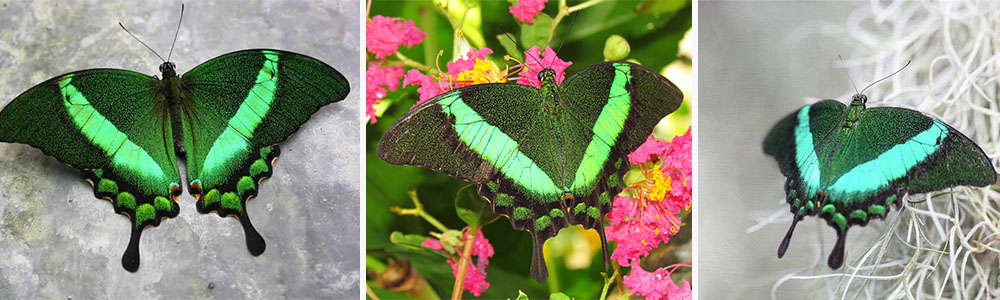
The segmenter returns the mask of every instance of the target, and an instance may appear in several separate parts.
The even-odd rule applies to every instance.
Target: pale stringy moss
[[[915,109],[945,121],[980,145],[996,167],[1000,156],[1000,100],[998,94],[1000,77],[1000,1],[889,1],[873,1],[864,4],[850,15],[845,23],[855,51],[844,57],[848,72],[857,80],[870,81],[893,72],[910,60],[911,64],[902,72],[867,90],[870,106],[894,106]],[[820,244],[821,239],[813,239],[824,255],[812,267],[789,274],[773,285],[772,298],[784,283],[812,281],[825,291],[812,295],[838,299],[935,299],[1000,299],[1000,193],[996,185],[985,188],[960,187],[923,195],[909,195],[903,212],[892,212],[887,220],[871,222],[866,229],[882,233],[874,243],[857,240],[857,232],[848,239],[848,252],[843,269],[831,270],[824,265],[832,244]],[[787,222],[775,222],[775,216],[787,216],[787,205],[783,205],[772,215],[754,228],[773,223],[777,226],[787,226]],[[838,98],[850,99],[851,93]]]

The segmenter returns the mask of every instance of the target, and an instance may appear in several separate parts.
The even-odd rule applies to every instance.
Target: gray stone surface
[[[213,57],[239,49],[262,47],[283,49],[313,56],[335,67],[348,78],[353,89],[346,100],[320,109],[303,127],[284,144],[272,178],[263,183],[258,197],[248,202],[248,210],[258,230],[268,243],[266,252],[255,258],[247,251],[239,221],[198,213],[187,191],[180,199],[180,215],[142,233],[141,264],[137,274],[123,270],[120,261],[129,239],[129,219],[115,213],[107,201],[96,199],[79,171],[63,165],[27,145],[0,143],[0,298],[338,298],[356,298],[360,295],[358,250],[359,244],[360,125],[359,1],[201,1],[188,3],[172,59],[181,73]],[[163,56],[167,56],[181,5],[175,1],[0,1],[0,104],[5,104],[35,84],[64,73],[89,68],[120,68],[156,75],[160,60],[120,29],[119,20]]]

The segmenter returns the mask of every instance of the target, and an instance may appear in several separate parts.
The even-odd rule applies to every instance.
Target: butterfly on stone
[[[787,201],[794,216],[793,221],[778,249],[778,258],[782,257],[787,249],[796,224],[807,216],[819,216],[837,231],[837,241],[828,259],[828,266],[835,270],[843,264],[845,244],[848,229],[855,225],[866,226],[871,219],[884,219],[893,205],[900,210],[905,195],[931,192],[962,185],[983,186],[994,184],[998,179],[993,164],[980,147],[960,132],[942,121],[913,110],[895,107],[866,107],[868,98],[862,91],[853,96],[850,105],[845,105],[835,100],[826,100],[805,106],[783,118],[773,127],[763,142],[763,151],[777,160],[782,174],[787,178],[784,187]]]
[[[349,89],[348,81],[339,72],[325,63],[305,55],[274,49],[253,49],[228,53],[209,60],[179,76],[169,57],[159,67],[161,78],[120,69],[90,69],[71,72],[39,83],[13,99],[0,112],[0,141],[30,145],[66,164],[83,171],[86,181],[92,185],[95,197],[111,201],[116,213],[126,215],[132,223],[131,238],[122,259],[123,268],[133,272],[139,268],[139,241],[142,230],[178,215],[182,183],[177,166],[177,157],[186,159],[188,192],[197,199],[198,212],[237,217],[244,230],[248,248],[255,257],[265,251],[265,242],[251,224],[245,205],[247,200],[256,196],[261,182],[272,174],[272,164],[280,153],[278,144],[292,134],[322,106],[345,99]]]
[[[541,88],[513,83],[491,83],[468,86],[445,92],[414,107],[391,125],[378,144],[377,156],[392,164],[422,166],[478,185],[478,193],[490,202],[494,212],[510,217],[513,228],[530,231],[533,240],[532,276],[539,282],[545,282],[547,271],[542,251],[543,243],[564,228],[575,223],[599,232],[607,259],[603,217],[611,210],[611,201],[624,187],[622,177],[630,169],[627,155],[644,142],[657,122],[680,106],[683,96],[676,86],[657,72],[633,63],[617,61],[596,64],[588,67],[557,85],[555,70],[548,68],[538,72]]]

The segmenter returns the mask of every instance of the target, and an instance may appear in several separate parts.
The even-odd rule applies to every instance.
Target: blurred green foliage
[[[496,220],[481,229],[496,252],[487,269],[487,281],[492,285],[479,297],[495,299],[517,298],[520,291],[533,299],[544,299],[560,292],[578,299],[600,298],[604,280],[601,275],[606,265],[599,250],[593,255],[590,268],[568,269],[562,257],[550,256],[549,279],[545,284],[534,282],[529,273],[533,242],[527,232],[513,230],[507,218],[480,212],[487,204],[473,195],[461,195],[476,192],[470,183],[419,167],[389,165],[374,154],[378,141],[390,124],[414,105],[419,96],[414,86],[390,92],[382,101],[393,101],[377,123],[366,127],[366,245],[369,268],[392,257],[409,260],[417,271],[426,279],[437,294],[446,297],[450,295],[454,279],[451,269],[442,256],[412,245],[437,229],[417,216],[400,216],[390,211],[390,207],[412,208],[413,204],[406,192],[416,190],[424,209],[449,228],[459,230],[472,220]],[[427,33],[422,44],[410,48],[400,47],[402,54],[426,66],[443,68],[461,50],[469,47],[454,44],[456,33],[452,28],[453,21],[464,27],[463,35],[468,36],[474,48],[480,48],[476,36],[484,37],[485,46],[494,50],[490,58],[502,68],[504,63],[512,66],[516,62],[504,62],[502,58],[505,54],[524,59],[504,32],[517,39],[517,43],[525,49],[548,42],[562,60],[574,62],[567,70],[568,76],[590,65],[604,61],[605,44],[610,36],[617,35],[627,41],[629,50],[627,59],[636,61],[654,70],[661,70],[677,58],[678,43],[691,26],[691,4],[687,1],[612,1],[600,3],[581,10],[577,16],[569,15],[561,20],[554,32],[550,29],[553,19],[558,13],[558,0],[549,0],[543,13],[535,18],[535,25],[519,23],[507,10],[513,3],[505,1],[472,1],[439,0],[432,1],[373,1],[369,17],[379,15],[414,20],[417,27]],[[449,18],[434,2],[464,5],[471,8],[481,8],[469,20],[476,20],[483,25],[474,28]],[[408,298],[408,294],[396,293],[371,286],[379,298]],[[690,110],[685,108],[673,114],[690,114]],[[392,243],[391,234],[398,231],[396,237],[398,244]],[[569,8],[584,1],[568,1]],[[465,298],[473,298],[470,292],[464,292]],[[441,49],[445,55],[436,58]]]

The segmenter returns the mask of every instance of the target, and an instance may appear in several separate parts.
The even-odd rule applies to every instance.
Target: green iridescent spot
[[[116,201],[116,205],[119,207],[124,207],[132,210],[136,210],[136,200],[134,196],[128,192],[122,192],[117,195]]]
[[[587,208],[587,214],[592,218],[596,220],[600,220],[601,214],[600,216],[600,211],[595,207],[591,206]]]
[[[821,213],[831,215],[836,212],[836,207],[832,204],[826,204],[828,205],[824,205],[821,209]]]
[[[605,205],[609,203],[610,203],[610,197],[607,191],[603,192],[599,195],[599,201],[600,203]]]
[[[257,178],[262,174],[268,172],[268,167],[264,159],[258,159],[251,165],[249,170],[252,177]]]
[[[234,192],[227,192],[222,195],[221,200],[221,206],[225,208],[234,210],[242,212],[242,209],[240,199]]]
[[[261,148],[259,152],[262,158],[265,158],[269,155],[272,150],[272,148],[270,147],[264,147],[266,148]]]
[[[796,198],[794,198],[793,202],[793,206],[796,207],[801,207],[801,203],[800,199]]]
[[[619,157],[615,162],[615,164],[614,164],[616,169],[620,169],[623,162],[623,159]]]
[[[620,181],[619,176],[615,173],[614,173],[610,175],[608,179],[608,186],[613,187],[618,187],[620,183]]]
[[[897,195],[892,195],[886,198],[886,205],[893,205],[893,204],[897,199]]]
[[[565,217],[565,216],[562,210],[558,209],[552,209],[549,214],[552,218],[561,218]]]
[[[491,182],[487,182],[486,184],[488,188],[492,193],[496,193],[498,189],[498,185],[496,182],[490,181]]]
[[[119,190],[117,183],[111,180],[105,179],[101,179],[98,184],[97,189],[99,193],[104,193],[113,195],[118,194]]]
[[[216,203],[220,201],[220,192],[216,189],[212,189],[203,196],[201,200],[202,204],[207,207],[209,205]]]
[[[806,203],[806,207],[808,211],[814,211],[815,207],[815,206],[814,202],[810,201],[807,201]]]
[[[868,216],[868,214],[864,211],[859,209],[851,212],[850,217],[851,219],[866,220],[867,220]]]
[[[103,170],[101,169],[97,169],[92,171],[95,176],[99,178],[103,178]]]
[[[135,223],[138,228],[143,223],[147,221],[152,220],[156,217],[155,209],[152,205],[148,204],[143,204],[136,209],[135,218]]]
[[[805,207],[799,207],[798,210],[797,215],[806,215]]]
[[[535,230],[538,231],[542,231],[546,229],[547,227],[551,225],[551,219],[547,216],[543,216],[536,219],[535,224]]]
[[[884,206],[875,204],[877,205],[871,205],[868,209],[869,214],[882,216],[884,215],[886,211]]]
[[[172,211],[172,206],[170,201],[166,198],[161,196],[157,196],[154,200],[154,206],[157,211],[163,211],[165,212]]]
[[[515,207],[513,211],[513,215],[515,220],[524,220],[531,219],[533,216],[532,212],[530,209],[523,207]]]
[[[498,193],[496,196],[496,203],[498,206],[507,207],[512,207],[514,202],[514,199],[509,194],[503,193]]]
[[[797,195],[797,191],[794,189],[790,189],[787,194],[789,198],[795,198]]]
[[[845,230],[847,222],[847,220],[843,214],[839,213],[835,213],[832,218],[832,221],[836,224],[838,228],[841,232]]]
[[[255,189],[255,185],[253,179],[248,176],[244,176],[238,181],[237,185],[237,189],[238,195],[243,196],[247,191]]]
[[[574,215],[582,213],[586,210],[586,205],[582,202],[576,205],[573,210]]]

